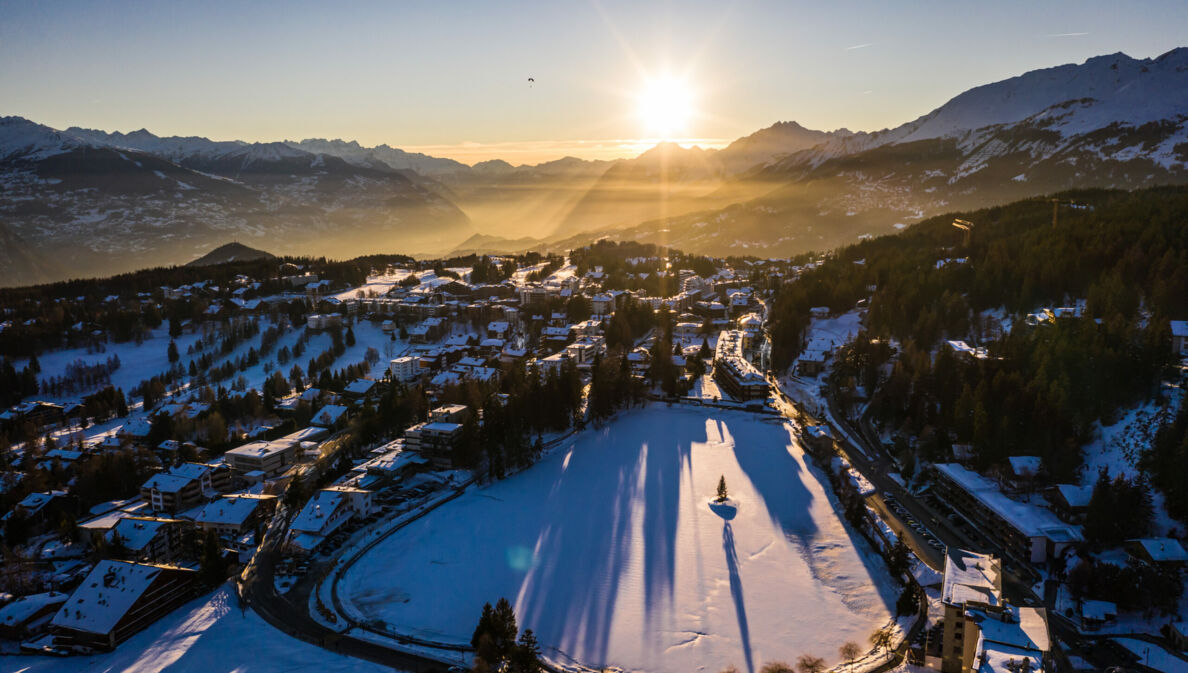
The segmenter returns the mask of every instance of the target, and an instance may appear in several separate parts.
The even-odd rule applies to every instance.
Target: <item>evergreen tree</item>
[[[216,586],[226,580],[226,566],[221,551],[221,546],[214,530],[208,530],[204,538],[200,566],[200,577],[207,586]]]
[[[177,362],[179,358],[179,353],[175,342],[171,340],[168,346],[167,350],[168,360],[171,364]]]
[[[526,628],[521,635],[514,651],[510,659],[511,670],[515,673],[538,673],[541,669],[539,657],[540,653],[539,645],[533,631]]]
[[[717,488],[717,502],[724,502],[728,497],[728,492],[724,476],[723,474],[720,478]]]
[[[491,605],[488,601],[484,605],[480,619],[474,631],[470,642],[472,647],[477,648],[481,637],[485,634],[489,635],[493,633],[495,629],[494,611]]]

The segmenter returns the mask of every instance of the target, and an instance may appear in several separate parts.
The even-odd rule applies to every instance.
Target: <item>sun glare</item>
[[[688,133],[688,127],[693,114],[694,98],[693,93],[687,82],[670,76],[648,80],[637,97],[637,111],[645,134],[665,140],[676,138]]]

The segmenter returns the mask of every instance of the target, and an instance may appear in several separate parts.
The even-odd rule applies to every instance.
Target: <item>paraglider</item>
[[[534,78],[530,77],[528,79],[529,87],[532,88],[534,84],[535,80]]]

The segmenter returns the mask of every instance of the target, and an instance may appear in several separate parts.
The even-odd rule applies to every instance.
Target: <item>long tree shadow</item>
[[[545,514],[536,535],[534,556],[542,562],[523,575],[516,606],[524,625],[532,625],[541,640],[589,664],[599,665],[606,662],[610,632],[620,585],[636,548],[643,558],[645,635],[659,633],[663,628],[652,623],[673,599],[681,472],[691,458],[692,429],[683,423],[660,427],[648,423],[641,432],[632,432],[623,426],[631,417],[619,420],[619,433],[603,432],[599,448],[587,447],[572,455],[572,465],[560,471],[543,507]],[[591,469],[591,462],[602,462],[600,469]]]
[[[848,538],[848,546],[853,547],[859,560],[865,568],[885,608],[891,610],[897,599],[896,590],[891,583],[873,580],[887,573],[885,565],[862,535],[853,529],[840,513],[840,508],[827,477],[805,457],[804,465],[788,450],[798,442],[787,425],[744,424],[744,435],[734,438],[735,456],[741,468],[765,502],[770,515],[790,540],[797,544],[814,577],[837,589],[843,601],[853,609],[861,608],[846,589],[847,578],[835,577],[819,571],[819,558],[826,548],[840,543],[831,536],[821,538],[819,528],[810,513],[815,495],[805,486],[808,479],[817,481],[831,505],[839,525]],[[723,433],[729,432],[724,421],[720,421]]]
[[[748,673],[754,673],[754,668],[748,620],[742,583],[739,568],[739,564],[732,527],[729,521],[725,521],[723,527],[723,547],[728,570],[731,594],[735,607],[742,647]]]
[[[735,457],[740,468],[750,481],[756,493],[763,499],[765,508],[774,524],[789,538],[805,549],[810,547],[818,529],[810,513],[814,497],[804,484],[801,463],[787,450],[791,442],[784,426],[747,422],[735,425],[743,431],[735,437],[724,420],[717,421],[721,435],[732,439]]]

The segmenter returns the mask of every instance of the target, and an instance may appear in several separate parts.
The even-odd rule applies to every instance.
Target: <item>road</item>
[[[835,407],[830,407],[830,414],[837,423],[844,425],[845,434],[835,432],[839,451],[878,491],[867,500],[892,529],[929,567],[943,572],[944,552],[927,545],[924,537],[905,523],[884,498],[884,494],[891,494],[895,501],[945,545],[976,550],[985,548],[985,544],[970,540],[944,517],[887,475],[899,469],[886,454],[868,418],[864,416],[856,423],[849,422]],[[1069,652],[1076,654],[1102,670],[1115,666],[1132,666],[1129,659],[1106,638],[1084,637],[1069,620],[1049,609],[1049,625],[1051,634],[1061,641]],[[1004,570],[1003,595],[1013,605],[1045,605],[1044,597],[1036,597],[1028,581]],[[779,409],[791,418],[798,408],[779,386],[778,381],[772,378],[773,399]],[[856,440],[862,445],[855,451],[849,438]],[[833,428],[834,423],[824,422]]]
[[[273,579],[273,570],[279,554],[275,549],[275,543],[266,541],[267,548],[263,547],[257,552],[250,578],[241,587],[243,597],[262,618],[274,627],[292,636],[330,651],[363,659],[399,670],[416,673],[445,672],[451,665],[434,659],[390,648],[380,644],[340,634],[312,619],[308,612],[308,597],[312,582],[304,581],[285,595],[277,593]],[[299,603],[289,599],[292,594]]]

